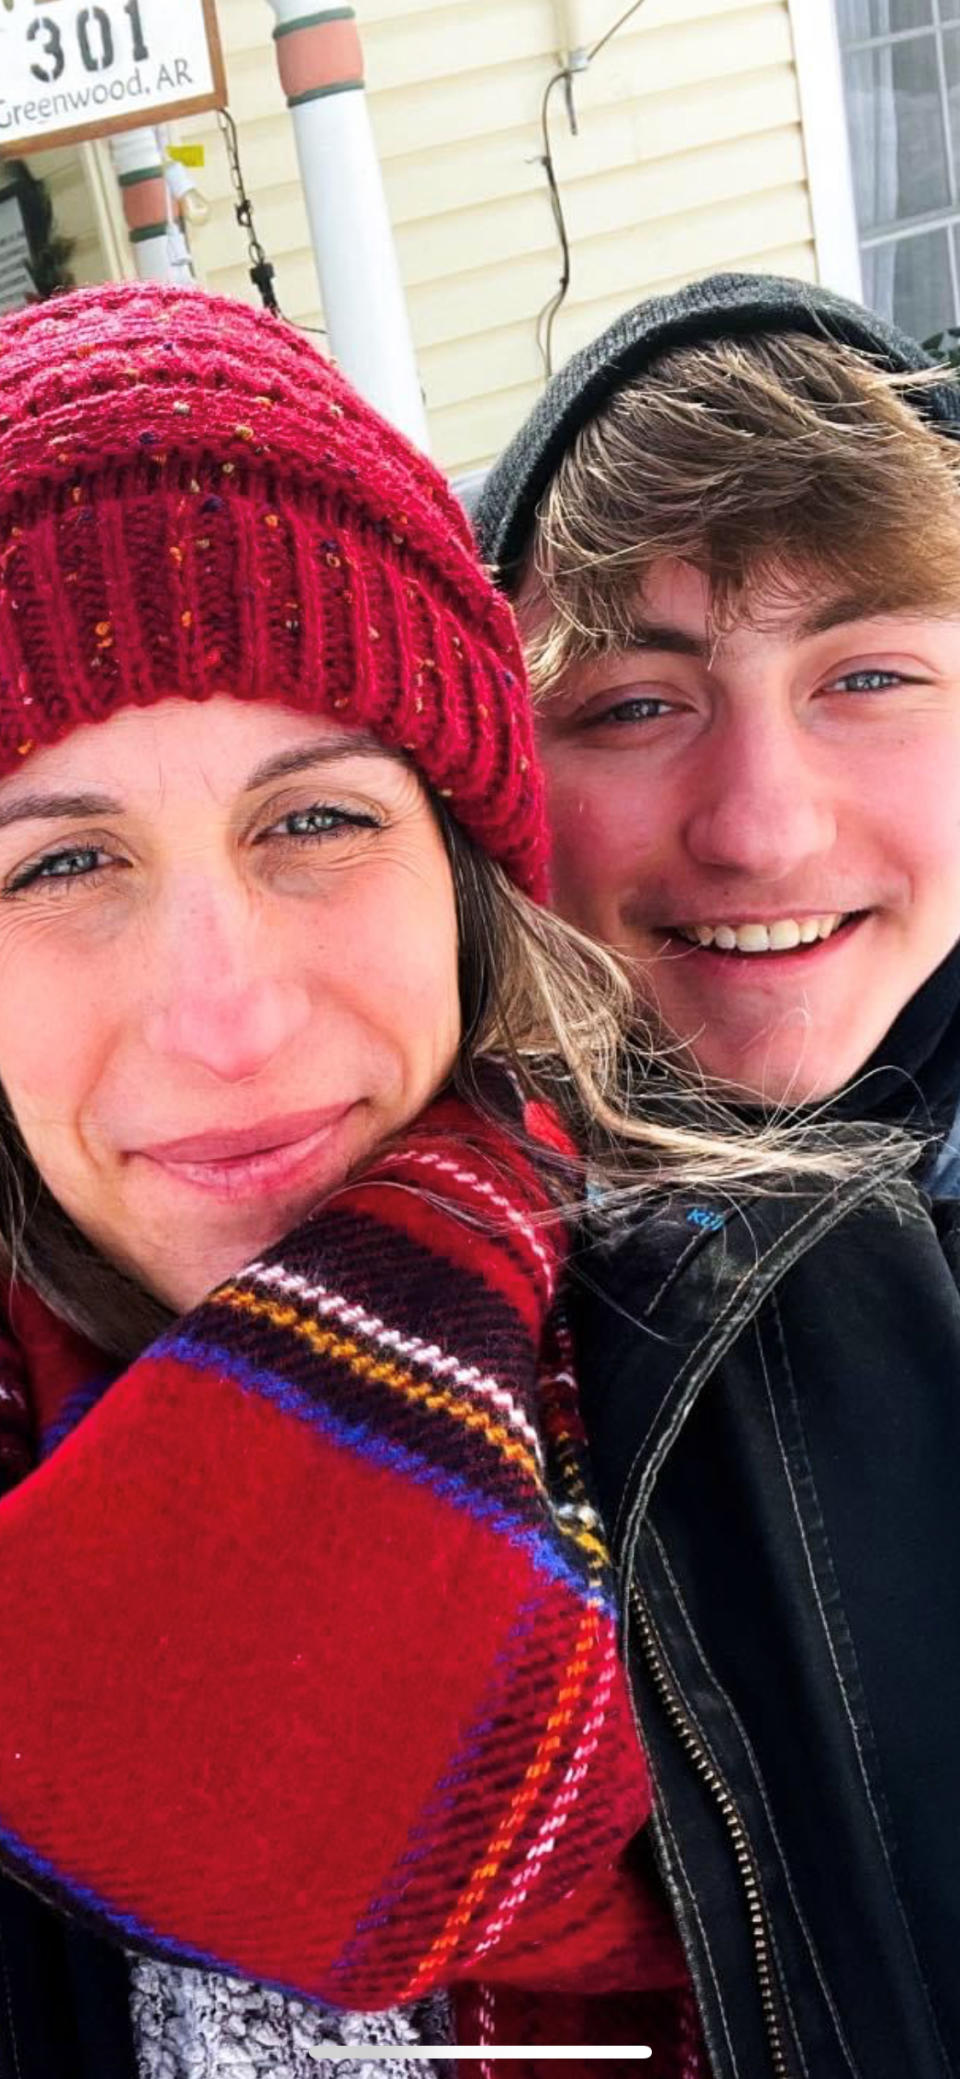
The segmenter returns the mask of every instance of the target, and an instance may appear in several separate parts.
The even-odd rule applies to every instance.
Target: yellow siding
[[[557,285],[560,257],[539,154],[540,98],[557,60],[557,14],[552,0],[358,0],[371,107],[437,458],[455,472],[478,467],[500,448],[534,401],[543,378],[536,342],[536,316]],[[559,361],[639,296],[720,267],[777,268],[813,276],[815,265],[787,0],[647,0],[577,85],[578,137],[570,136],[561,93],[553,96],[551,133],[573,251],[572,291],[554,332]],[[281,304],[300,323],[323,323],[291,125],[277,78],[267,0],[217,0],[232,99],[259,235],[275,264]],[[208,165],[198,178],[212,205],[211,223],[192,235],[198,272],[212,287],[254,299],[219,133],[212,117],[181,126],[179,135],[204,141]],[[588,38],[598,39],[627,0],[585,0],[580,13]],[[88,222],[89,206],[69,183],[63,189],[65,219]],[[97,267],[86,227],[78,271]]]

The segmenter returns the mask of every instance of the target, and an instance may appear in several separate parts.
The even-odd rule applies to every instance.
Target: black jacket
[[[877,1195],[869,1169],[860,1183],[757,1201],[748,1211],[678,1204],[607,1245],[584,1250],[574,1310],[587,1428],[621,1582],[623,1631],[641,1737],[653,1770],[657,1852],[684,1940],[716,2079],[942,2079],[960,2066],[960,1203],[924,1196],[905,1172]]]

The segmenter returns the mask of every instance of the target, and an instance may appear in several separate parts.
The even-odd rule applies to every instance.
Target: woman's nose
[[[154,1013],[147,1038],[153,1052],[192,1063],[225,1083],[252,1079],[304,1029],[310,1013],[306,991],[298,984],[265,977],[242,988],[222,991],[195,986],[173,998]]]
[[[758,733],[736,732],[725,743],[712,745],[692,793],[686,828],[687,847],[699,864],[758,881],[782,881],[831,850],[837,835],[836,805],[822,773],[815,771],[799,732],[785,725]]]
[[[262,920],[254,920],[246,904],[204,897],[170,918],[150,952],[154,978],[153,1001],[146,1020],[146,1040],[153,1053],[194,1065],[226,1083],[254,1078],[305,1028],[310,1016],[310,996],[297,974],[282,975],[276,972],[276,948],[267,945]]]

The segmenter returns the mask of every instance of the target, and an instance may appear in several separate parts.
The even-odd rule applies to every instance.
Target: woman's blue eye
[[[101,870],[105,855],[96,847],[79,847],[48,854],[15,877],[9,885],[9,892],[16,893],[40,883],[59,884],[78,879],[87,879]]]
[[[316,804],[307,810],[290,813],[266,835],[273,835],[275,830],[292,839],[308,839],[333,835],[348,829],[376,829],[380,826],[373,815],[353,811],[349,812],[326,804]]]
[[[107,869],[110,862],[98,846],[81,846],[59,850],[46,855],[14,876],[7,885],[6,894],[15,896],[41,884],[45,889],[60,891],[69,883],[93,880]],[[378,819],[371,814],[344,810],[325,804],[316,804],[307,810],[291,813],[262,835],[258,842],[275,838],[307,843],[335,836],[347,830],[381,828]]]

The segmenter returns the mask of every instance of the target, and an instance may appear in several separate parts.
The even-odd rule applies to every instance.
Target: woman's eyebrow
[[[262,762],[245,782],[244,792],[251,792],[272,782],[310,768],[340,760],[347,756],[399,758],[397,754],[371,735],[346,733],[337,737],[293,747]],[[83,819],[99,815],[122,815],[125,807],[117,799],[100,794],[59,792],[43,793],[33,792],[19,795],[9,802],[0,801],[0,830],[22,820]]]
[[[53,793],[46,794],[31,793],[20,795],[8,803],[0,802],[0,829],[22,820],[51,820],[65,818],[83,819],[98,815],[118,815],[122,813],[122,804],[112,798],[97,794]]]
[[[258,765],[245,783],[244,792],[251,792],[270,783],[316,766],[336,762],[350,756],[387,758],[403,763],[402,758],[372,735],[364,733],[344,733],[343,735],[294,746],[269,758]]]

